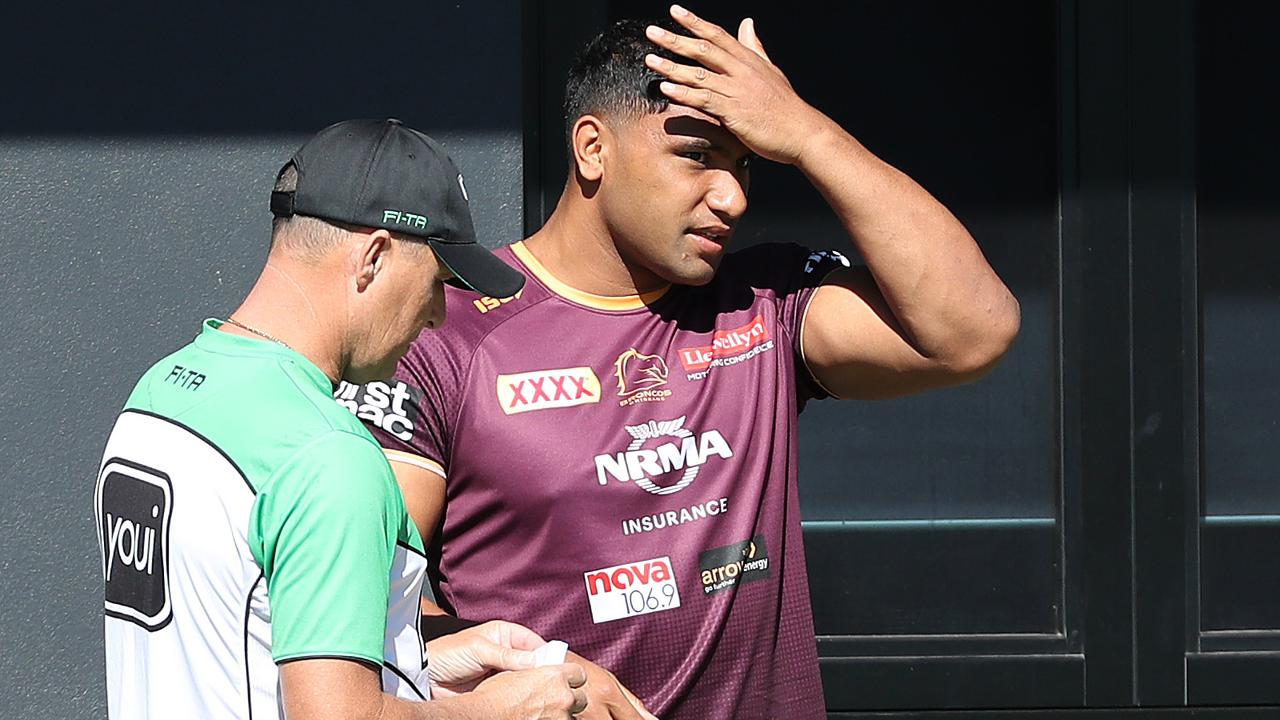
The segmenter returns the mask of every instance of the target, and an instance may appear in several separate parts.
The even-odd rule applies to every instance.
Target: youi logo
[[[172,617],[168,586],[169,554],[169,529],[172,510],[172,487],[170,479],[165,473],[121,458],[113,458],[105,463],[96,487],[95,507],[105,583],[105,610],[108,615],[128,620],[153,631],[164,627]]]

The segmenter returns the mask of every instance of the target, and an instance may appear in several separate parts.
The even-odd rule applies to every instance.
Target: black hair
[[[669,101],[661,92],[658,86],[663,77],[643,64],[645,55],[651,53],[684,64],[696,64],[652,43],[645,35],[647,25],[655,25],[679,34],[687,34],[686,30],[669,20],[645,21],[628,18],[615,23],[591,40],[578,55],[567,77],[564,102],[566,147],[571,147],[573,124],[585,114],[610,115],[626,118],[643,113],[660,113],[668,107]]]

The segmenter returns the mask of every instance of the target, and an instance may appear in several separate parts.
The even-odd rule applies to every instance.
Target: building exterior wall
[[[229,314],[248,290],[265,260],[270,222],[268,199],[276,170],[308,135],[330,123],[351,117],[396,116],[442,141],[467,177],[478,234],[490,246],[514,241],[522,231],[520,6],[514,0],[482,3],[381,2],[375,14],[361,3],[307,3],[304,17],[257,5],[173,6],[145,12],[140,5],[86,8],[78,15],[65,6],[30,4],[0,10],[3,112],[0,116],[0,308],[0,363],[8,370],[0,392],[0,444],[7,458],[0,467],[0,579],[0,717],[69,720],[105,718],[101,581],[92,510],[92,485],[107,433],[134,381],[153,361],[195,337],[202,318]]]
[[[1252,709],[1196,711],[1196,717],[1271,717],[1279,700],[1280,493],[1270,471],[1280,460],[1275,373],[1280,218],[1273,132],[1280,114],[1265,89],[1280,58],[1265,29],[1280,23],[1280,9],[1247,0],[1001,0],[787,4],[760,0],[709,1],[695,9],[720,22],[753,14],[767,47],[801,93],[955,209],[1023,304],[1023,334],[1004,364],[978,385],[890,403],[813,403],[802,418],[801,491],[828,708],[957,719],[973,708],[1023,708],[1016,717],[1081,717],[1079,708],[1130,708],[1254,705]],[[1,7],[0,148],[0,438],[0,718],[104,718],[101,585],[90,489],[107,433],[133,382],[151,362],[194,337],[202,318],[227,315],[249,289],[267,253],[270,185],[279,166],[312,131],[344,118],[395,116],[443,141],[466,176],[479,236],[496,247],[541,226],[565,179],[559,89],[575,48],[613,17],[661,14],[656,0],[397,0],[372,7],[326,0],[304,6],[119,8]],[[794,170],[762,164],[753,176],[752,207],[735,241],[793,240],[819,247],[844,247],[842,231],[818,196]]]

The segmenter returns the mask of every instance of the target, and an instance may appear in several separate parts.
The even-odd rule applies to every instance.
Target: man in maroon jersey
[[[797,488],[797,407],[810,398],[883,398],[974,380],[998,363],[1018,332],[1018,306],[960,222],[916,183],[871,154],[836,124],[796,95],[745,19],[736,36],[675,6],[669,30],[623,21],[591,42],[570,75],[566,103],[571,172],[559,205],[539,233],[497,254],[530,279],[521,293],[505,300],[451,291],[445,328],[419,337],[389,383],[340,388],[338,398],[367,421],[388,450],[415,520],[431,545],[436,596],[444,609],[465,619],[515,619],[610,669],[661,718],[824,718],[801,534]],[[840,255],[781,243],[725,253],[746,204],[750,160],[756,156],[796,166],[826,198],[868,266],[854,270]]]

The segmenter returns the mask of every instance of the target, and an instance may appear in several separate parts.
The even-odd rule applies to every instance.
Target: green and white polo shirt
[[[301,658],[349,658],[382,667],[383,690],[406,699],[428,699],[426,661],[418,628],[425,561],[423,547],[382,450],[354,416],[333,401],[331,380],[303,356],[279,344],[221,332],[217,320],[207,320],[195,341],[149,368],[134,389],[108,440],[96,486],[95,507],[105,586],[105,629],[108,703],[110,718],[281,718],[278,663]]]

